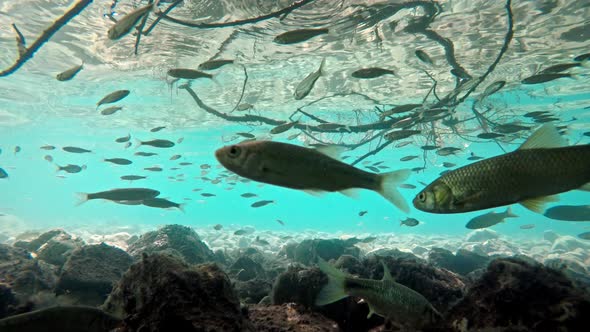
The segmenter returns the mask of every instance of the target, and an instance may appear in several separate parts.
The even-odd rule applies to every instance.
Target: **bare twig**
[[[158,16],[146,30],[143,34],[147,36],[155,27],[160,21],[166,15],[171,11],[178,5],[184,1],[182,0],[177,0],[168,7],[165,11],[158,15],[156,16]]]
[[[61,17],[57,20],[47,29],[39,37],[31,46],[27,48],[25,52],[19,56],[14,64],[10,67],[0,72],[0,77],[7,76],[17,71],[20,67],[34,56],[35,52],[39,50],[60,28],[64,26],[73,18],[88,6],[93,0],[80,0]]]
[[[139,25],[136,27],[137,33],[135,45],[134,50],[134,54],[137,55],[138,51],[138,49],[142,33],[142,31],[146,23],[149,16],[149,12],[147,13],[146,13]],[[153,0],[149,0],[148,3],[148,5],[153,3]]]
[[[244,71],[245,78],[244,79],[243,85],[240,97],[234,108],[233,108],[231,112],[235,111],[237,109],[241,102],[243,98],[246,87],[248,80],[248,76],[246,68],[244,65],[241,65]]]

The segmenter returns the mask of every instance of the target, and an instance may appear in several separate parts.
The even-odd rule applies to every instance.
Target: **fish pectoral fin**
[[[354,199],[358,199],[359,197],[359,190],[355,189],[344,189],[346,190],[341,190],[340,193],[346,196]]]
[[[587,183],[585,184],[576,190],[586,191],[589,191],[590,193],[590,183]]]
[[[336,160],[341,161],[341,156],[340,158],[341,153],[347,150],[347,148],[342,146],[334,145],[325,145],[327,146],[322,146],[315,148],[318,152],[323,154],[331,158]]]
[[[376,313],[373,309],[371,305],[367,302],[367,303],[369,307],[369,312],[367,316],[367,319],[370,319],[372,315]]]
[[[313,189],[303,189],[304,192],[313,196],[318,197],[322,196],[325,192],[319,190]]]
[[[553,148],[564,147],[568,145],[566,141],[559,133],[555,126],[551,124],[545,124],[534,132],[518,149],[520,150],[527,149],[549,148]]]
[[[552,202],[555,202],[559,200],[559,197],[556,195],[552,195],[548,196],[544,196],[528,199],[519,203],[524,207],[534,212],[541,214],[543,214],[545,204]]]
[[[383,260],[382,263],[384,272],[382,280],[383,281],[389,280],[390,281],[395,281],[391,274],[391,273],[389,269]]]
[[[322,272],[328,276],[328,282],[320,291],[315,300],[315,305],[321,306],[335,302],[344,298],[348,297],[345,288],[345,283],[347,275],[343,272],[330,265],[324,260],[318,256],[318,266]]]

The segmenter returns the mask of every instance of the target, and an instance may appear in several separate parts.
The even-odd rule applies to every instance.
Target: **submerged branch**
[[[30,47],[26,48],[26,51],[22,54],[20,54],[15,63],[10,67],[0,72],[0,77],[7,76],[15,72],[25,63],[32,58],[37,51],[62,27],[66,25],[70,20],[76,16],[90,4],[94,0],[80,0],[61,17],[57,20],[47,29],[39,37]]]
[[[139,25],[136,27],[137,33],[135,45],[134,50],[134,55],[137,55],[138,53],[138,49],[142,33],[142,31],[146,23],[149,16],[149,12],[147,13],[146,13]],[[148,4],[152,4],[153,2],[153,0],[149,0],[148,3]]]
[[[245,76],[241,93],[240,97],[234,108],[233,108],[231,112],[235,111],[241,103],[241,102],[243,98],[246,87],[248,80],[248,74],[245,66],[244,65],[240,65],[243,67],[244,73]]]
[[[244,25],[258,22],[287,15],[294,10],[314,1],[315,0],[299,0],[289,6],[278,11],[257,17],[234,21],[230,22],[216,23],[204,23],[194,22],[183,20],[168,16],[166,12],[155,14],[164,19],[172,22],[177,24],[193,28],[199,28],[203,29],[212,28],[220,28]]]
[[[184,1],[182,0],[178,0],[173,3],[163,12],[157,17],[143,34],[147,36],[151,32],[164,16],[165,16],[171,11],[178,5]]]

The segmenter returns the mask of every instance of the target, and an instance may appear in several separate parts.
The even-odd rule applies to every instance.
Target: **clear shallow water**
[[[364,94],[327,98],[303,109],[330,122],[359,124],[376,121],[375,107],[421,102],[433,84],[425,70],[437,80],[437,94],[442,97],[453,90],[456,82],[443,47],[423,34],[408,33],[404,28],[427,13],[427,2],[408,2],[408,7],[395,12],[391,6],[401,2],[315,1],[294,11],[283,20],[271,19],[254,24],[216,29],[193,29],[162,20],[151,35],[142,38],[138,56],[133,56],[133,35],[114,42],[107,39],[110,1],[96,1],[61,30],[16,73],[0,79],[0,164],[11,176],[0,183],[0,207],[2,231],[11,234],[32,228],[88,228],[103,232],[125,228],[135,232],[171,222],[196,227],[210,227],[217,223],[239,227],[250,224],[260,230],[313,230],[336,233],[467,234],[466,221],[486,211],[454,215],[432,215],[412,209],[410,215],[423,223],[413,228],[398,226],[404,215],[375,193],[363,192],[354,200],[335,193],[314,197],[301,192],[254,183],[216,184],[201,179],[201,163],[213,166],[205,176],[214,179],[221,171],[212,153],[222,145],[238,141],[235,132],[251,132],[261,138],[269,138],[270,125],[230,123],[207,113],[198,107],[186,91],[167,84],[166,70],[176,67],[192,68],[214,56],[237,61],[214,72],[215,81],[197,80],[190,86],[206,104],[224,113],[232,110],[241,97],[245,66],[249,78],[242,101],[256,106],[251,113],[285,121],[296,109],[323,97],[352,92]],[[524,86],[519,82],[541,68],[570,61],[575,56],[589,51],[590,41],[584,26],[590,16],[590,8],[581,2],[524,1],[513,4],[514,38],[498,66],[466,101],[454,108],[454,116],[460,120],[472,118],[471,105],[487,85],[497,80],[506,80],[506,86],[479,105],[495,121],[534,124],[522,114],[546,109],[560,117],[556,125],[568,125],[567,137],[572,144],[590,144],[590,138],[581,134],[589,130],[588,69],[575,68],[578,79],[562,79],[539,85]],[[429,28],[453,42],[456,61],[475,78],[483,74],[498,54],[506,33],[506,12],[502,1],[441,1],[442,12],[434,18]],[[462,138],[438,123],[441,135],[436,144],[465,148],[457,156],[441,157],[431,152],[424,157],[420,146],[427,143],[424,137],[413,137],[413,144],[400,148],[389,147],[367,160],[382,161],[392,169],[426,166],[425,172],[414,173],[407,182],[416,185],[417,189],[400,189],[409,203],[422,187],[418,181],[429,183],[444,169],[443,160],[464,166],[470,153],[486,157],[504,153],[497,144],[474,138],[482,130],[474,119],[458,124]],[[64,12],[70,2],[0,2],[0,68],[13,64],[16,53],[11,23],[16,23],[30,44],[43,29]],[[173,16],[201,22],[226,22],[265,14],[289,5],[289,1],[255,3],[249,1],[187,2],[173,11]],[[129,186],[157,188],[163,197],[186,203],[185,212],[91,201],[76,207],[76,194]],[[514,212],[520,216],[492,228],[510,238],[540,237],[547,228],[571,236],[585,231],[585,224],[551,220],[514,205]],[[277,34],[302,27],[329,27],[332,32],[295,45],[278,45],[271,41]],[[171,149],[125,148],[113,140],[130,133],[134,139],[166,138],[175,141],[182,136],[185,141]],[[325,74],[306,98],[295,102],[292,93],[298,83],[326,57]],[[94,106],[105,94],[120,89],[130,89],[131,95],[117,104],[125,108],[112,116],[101,116]],[[350,72],[370,65],[393,69],[397,75],[370,80],[351,79]],[[50,153],[57,164],[87,164],[88,170],[56,178],[55,166],[42,159]],[[358,142],[365,134],[322,133],[315,136],[327,142],[352,144]],[[88,147],[94,153],[81,155],[38,149],[43,145]],[[57,82],[54,75],[84,61],[86,67],[70,82]],[[560,204],[588,204],[588,193],[574,192],[562,194]],[[135,162],[127,167],[103,163],[102,158],[125,157]],[[413,55],[416,48],[426,51],[435,62],[431,67],[422,63]],[[345,154],[356,158],[377,147],[378,140]],[[516,149],[528,133],[500,145],[506,152]],[[127,13],[141,2],[119,2],[115,12]],[[273,199],[277,203],[254,210],[249,205],[259,199]],[[148,175],[148,179],[130,183],[118,177],[130,174]],[[152,157],[134,157],[135,151],[152,151],[160,154]],[[398,159],[411,153],[422,157],[402,164]],[[165,169],[158,174],[142,170],[157,164]],[[303,134],[293,144],[315,143]],[[249,200],[238,196],[248,191],[260,195]],[[518,226],[531,223],[537,224],[533,230],[521,230]],[[296,129],[272,138],[281,142]],[[148,131],[154,126],[167,126],[156,134]],[[216,197],[202,198],[201,192],[215,193]],[[183,182],[168,179],[183,173]],[[169,161],[173,154],[182,154],[181,160]],[[15,155],[11,150],[18,145],[23,150]],[[183,160],[194,165],[178,166]],[[361,218],[358,213],[364,210],[369,212]]]

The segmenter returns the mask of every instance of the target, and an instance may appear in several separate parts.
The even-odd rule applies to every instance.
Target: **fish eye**
[[[241,149],[237,146],[233,145],[235,146],[231,146],[229,150],[229,157],[234,158],[238,157],[240,155]]]
[[[424,192],[422,192],[418,195],[418,198],[421,202],[425,202],[426,198],[426,196]]]

